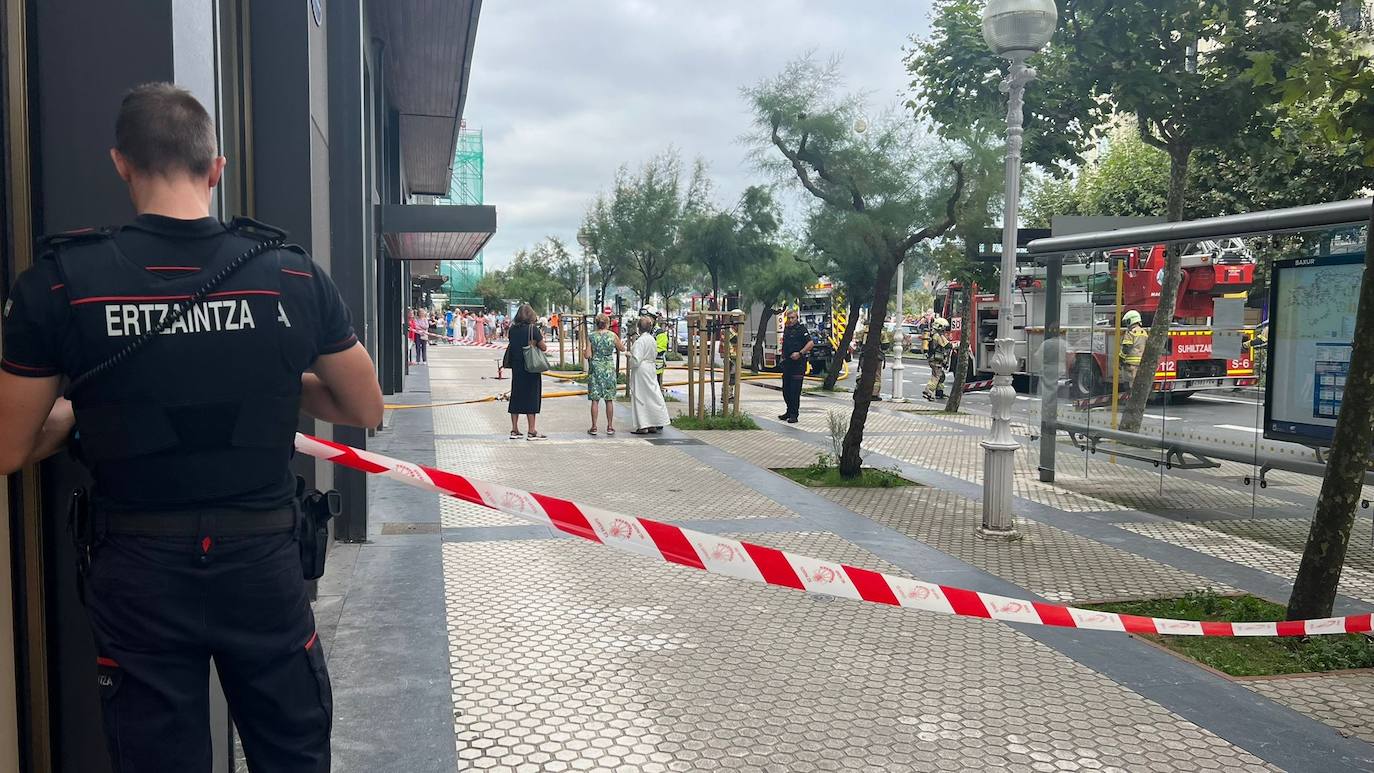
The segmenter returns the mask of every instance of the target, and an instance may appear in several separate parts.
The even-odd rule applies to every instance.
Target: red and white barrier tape
[[[459,346],[467,346],[496,349],[501,348],[506,348],[506,343],[490,343],[492,342],[477,343],[464,339],[456,338],[430,331],[427,335],[431,338],[437,338]]]
[[[296,451],[350,468],[384,476],[447,495],[614,548],[710,572],[818,594],[955,615],[1052,626],[1133,633],[1202,636],[1297,636],[1371,632],[1371,614],[1288,622],[1206,622],[1134,616],[1018,599],[894,576],[682,528],[662,522],[620,514],[550,496],[515,489],[392,458],[307,435],[296,434]]]
[[[963,392],[979,391],[992,388],[993,383],[993,379],[987,379],[978,381],[966,382],[963,388]]]

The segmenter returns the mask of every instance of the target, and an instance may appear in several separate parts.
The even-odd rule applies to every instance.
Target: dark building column
[[[29,163],[32,170],[33,233],[46,233],[87,226],[117,225],[129,221],[134,213],[125,185],[114,172],[108,153],[113,143],[114,119],[123,96],[132,86],[151,81],[172,81],[184,85],[215,113],[215,6],[212,0],[145,0],[133,14],[123,5],[102,0],[45,0],[28,3],[30,18],[29,96],[32,113]],[[103,741],[94,666],[95,654],[86,613],[76,593],[73,549],[66,530],[67,495],[88,480],[84,470],[63,453],[42,464],[40,489],[24,496],[37,496],[42,513],[40,534],[16,533],[16,544],[41,545],[41,564],[26,563],[21,573],[41,573],[42,596],[24,601],[44,605],[49,738],[45,739],[53,770],[99,773],[110,769]],[[221,697],[213,697],[211,707],[216,771],[229,770],[228,717]],[[45,724],[30,717],[30,727]]]
[[[251,110],[253,217],[286,230],[291,241],[304,246],[324,269],[331,272],[328,215],[328,117],[324,67],[325,32],[314,20],[309,2],[254,2],[249,4],[250,24]],[[332,487],[334,465],[298,456],[291,467],[312,486],[324,489]],[[313,435],[326,425],[302,416],[298,430]],[[335,14],[330,13],[325,24],[332,23]]]
[[[328,94],[331,131],[329,154],[330,190],[330,241],[334,253],[330,272],[350,311],[360,341],[368,341],[368,329],[375,323],[368,318],[366,292],[371,261],[375,260],[375,246],[368,243],[367,221],[373,211],[365,188],[367,159],[362,117],[366,116],[363,72],[364,62],[363,13],[360,0],[335,0],[329,4],[328,67]],[[367,537],[367,497],[366,474],[341,468],[335,471],[334,487],[343,495],[344,513],[335,526],[336,538],[345,541],[364,541]],[[363,429],[336,425],[333,440],[358,448],[365,448],[368,432]]]

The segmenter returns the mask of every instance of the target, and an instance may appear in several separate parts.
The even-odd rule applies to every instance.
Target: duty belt
[[[225,509],[210,509],[149,513],[133,512],[103,512],[105,532],[113,534],[168,537],[185,536],[244,536],[272,534],[293,531],[297,526],[297,512],[291,507],[260,511]]]

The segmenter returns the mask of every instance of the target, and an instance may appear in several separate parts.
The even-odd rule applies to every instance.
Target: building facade
[[[437,257],[474,257],[496,228],[492,207],[436,207],[415,202],[448,194],[480,11],[480,0],[146,0],[131,4],[92,0],[0,0],[0,115],[0,301],[34,259],[33,240],[40,234],[87,226],[116,225],[133,217],[128,196],[109,162],[114,117],[125,90],[146,81],[173,81],[191,90],[216,116],[228,169],[213,206],[223,219],[243,214],[282,227],[331,274],[351,312],[357,333],[377,361],[379,379],[388,395],[405,386],[404,323],[413,265],[437,265]],[[107,771],[100,736],[93,647],[75,586],[73,550],[65,530],[66,493],[86,482],[84,469],[63,455],[0,480],[0,622],[0,654],[0,771]],[[335,537],[360,541],[368,535],[366,488],[363,475],[300,459],[296,470],[320,488],[338,488],[347,502]],[[365,448],[370,432],[302,419],[300,430]],[[213,708],[218,769],[228,769],[230,723],[221,698]]]
[[[485,158],[482,129],[463,126],[460,131],[454,159],[449,193],[441,203],[459,205],[484,205],[484,182]],[[475,257],[468,259],[450,259],[441,261],[439,273],[445,278],[442,290],[445,294],[447,304],[456,307],[481,307],[484,300],[474,292],[484,273],[483,254],[480,250]]]

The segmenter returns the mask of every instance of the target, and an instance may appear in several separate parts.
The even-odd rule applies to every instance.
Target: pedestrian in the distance
[[[589,363],[589,372],[587,384],[591,415],[591,426],[587,434],[597,435],[598,402],[604,402],[606,418],[605,430],[608,436],[614,435],[614,402],[617,392],[617,374],[614,357],[616,352],[624,352],[624,345],[620,338],[609,331],[609,319],[604,313],[595,317],[595,330],[588,336],[583,356]]]
[[[646,315],[638,319],[638,334],[634,340],[629,351],[632,422],[635,427],[631,434],[641,435],[657,433],[670,421],[663,395],[659,388],[655,370],[657,348],[654,332],[654,320]]]
[[[523,304],[516,314],[515,323],[510,329],[508,346],[505,354],[507,366],[511,372],[511,388],[508,409],[511,421],[510,439],[521,438],[518,421],[520,414],[526,417],[527,431],[524,437],[531,441],[547,439],[537,431],[537,417],[540,412],[542,395],[542,374],[526,371],[524,363],[524,347],[531,344],[542,351],[547,351],[547,344],[536,323],[537,319],[535,312],[529,304]]]
[[[785,314],[785,325],[782,344],[782,387],[785,404],[785,412],[777,418],[791,423],[797,423],[799,419],[800,396],[801,396],[809,353],[814,346],[814,341],[804,325],[800,322],[798,312],[794,309],[789,309]]]
[[[455,341],[455,313],[452,307],[447,307],[445,314],[445,333],[451,344]]]
[[[169,83],[150,83],[129,91],[118,109],[112,158],[138,216],[121,230],[83,229],[40,241],[41,258],[15,280],[6,310],[0,386],[0,476],[55,452],[75,426],[93,482],[86,529],[76,528],[85,606],[94,633],[94,675],[74,676],[98,689],[113,771],[210,771],[214,754],[208,710],[212,660],[251,771],[315,772],[330,770],[331,686],[304,576],[294,478],[288,465],[300,413],[331,423],[376,428],[384,411],[372,360],[355,336],[347,308],[326,272],[299,247],[267,245],[283,232],[242,218],[225,224],[209,214],[227,160],[218,154],[215,122],[193,95]],[[196,298],[210,286],[213,299],[188,307],[172,301],[149,317],[145,297]],[[83,726],[84,744],[97,742]],[[58,398],[65,384],[71,401]]]
[[[486,326],[487,322],[485,311],[479,311],[476,317],[471,323],[473,327],[473,336],[472,341],[474,344],[481,345],[487,342]]]
[[[427,309],[421,309],[413,321],[415,325],[414,339],[416,350],[416,363],[427,363],[427,348],[430,332],[429,315]]]

